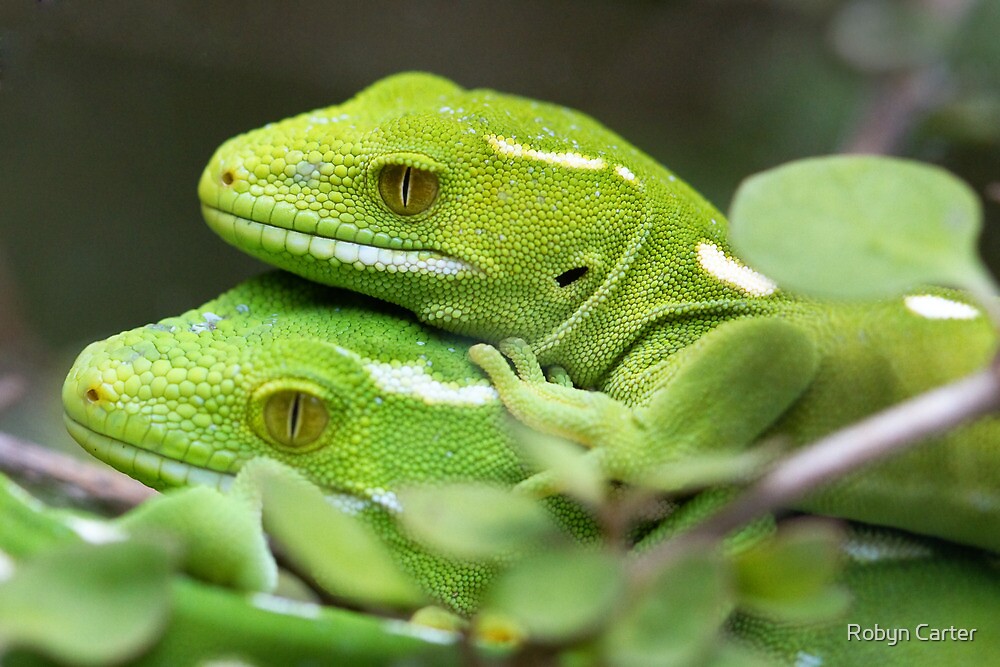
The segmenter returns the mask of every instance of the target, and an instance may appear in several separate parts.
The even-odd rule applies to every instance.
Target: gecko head
[[[228,242],[270,263],[321,283],[343,287],[399,304],[434,325],[492,341],[514,335],[533,341],[545,336],[583,306],[620,268],[633,239],[649,215],[644,179],[661,178],[665,172],[632,146],[585,115],[562,107],[485,90],[466,90],[433,75],[410,73],[383,79],[343,104],[299,115],[233,138],[220,147],[205,170],[198,189],[207,223]]]
[[[91,344],[80,354],[64,385],[63,400],[69,433],[92,455],[155,488],[202,484],[224,489],[247,461],[262,456],[294,467],[327,491],[389,506],[398,486],[426,481],[425,477],[515,482],[520,466],[500,438],[471,438],[468,434],[485,431],[502,413],[494,391],[464,359],[465,348],[437,345],[422,333],[426,330],[401,314],[367,307],[360,296],[317,287],[288,275],[274,274],[251,280],[201,308]],[[433,365],[457,377],[452,384],[429,372]],[[395,365],[383,361],[380,352],[399,360]],[[457,368],[473,372],[458,378]]]

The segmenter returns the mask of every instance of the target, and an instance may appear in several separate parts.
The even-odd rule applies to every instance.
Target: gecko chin
[[[262,259],[275,262],[275,257],[287,256],[293,261],[299,258],[308,258],[334,266],[351,266],[358,270],[374,270],[395,273],[432,274],[445,277],[481,273],[478,269],[469,263],[432,250],[394,248],[389,246],[400,242],[384,234],[373,234],[367,230],[360,230],[349,224],[342,223],[337,228],[337,234],[345,238],[333,238],[298,231],[242,217],[203,203],[202,213],[210,228],[227,242]]]
[[[234,474],[211,470],[162,455],[96,431],[74,419],[70,414],[66,412],[64,419],[67,430],[76,442],[91,455],[146,485],[160,490],[170,488],[196,485],[207,486],[223,491],[228,490],[235,478]]]

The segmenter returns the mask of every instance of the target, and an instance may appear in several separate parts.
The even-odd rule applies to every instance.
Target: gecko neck
[[[790,298],[769,288],[767,279],[744,267],[733,257],[725,238],[726,220],[706,204],[706,210],[651,210],[604,282],[578,310],[547,337],[532,344],[542,365],[563,365],[578,386],[594,388],[631,403],[638,399],[637,388],[650,389],[653,385],[644,376],[677,351],[723,321],[775,309]],[[761,281],[750,294],[745,286],[724,284],[711,270],[721,274],[734,267]],[[706,260],[707,253],[722,262],[731,262],[719,269]],[[706,221],[700,225],[689,224],[692,218]]]

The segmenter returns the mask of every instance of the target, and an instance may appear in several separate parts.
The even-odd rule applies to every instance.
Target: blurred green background
[[[266,2],[206,3],[195,0],[5,1],[0,6],[0,377],[20,379],[20,398],[0,414],[0,430],[62,448],[75,449],[62,427],[58,388],[76,353],[90,341],[189,309],[265,268],[219,241],[201,221],[195,187],[204,163],[223,139],[269,121],[343,100],[382,75],[412,68],[433,71],[471,87],[490,87],[577,107],[595,116],[683,176],[724,209],[742,177],[795,158],[848,150],[888,152],[942,164],[968,180],[981,194],[987,216],[984,255],[1000,259],[1000,0],[758,0],[435,2]]]

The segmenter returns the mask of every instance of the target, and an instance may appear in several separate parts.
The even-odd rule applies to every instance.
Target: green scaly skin
[[[465,359],[468,341],[420,326],[406,313],[347,292],[336,292],[278,273],[252,280],[193,311],[92,344],[82,352],[64,384],[63,397],[68,431],[91,454],[148,485],[163,488],[202,484],[225,490],[246,462],[262,455],[285,463],[365,517],[389,543],[396,557],[439,603],[464,613],[472,612],[492,565],[451,563],[420,550],[395,529],[396,491],[406,485],[474,480],[512,486],[526,475],[502,428],[503,408],[487,378]],[[279,433],[291,427],[290,404],[279,399],[289,393],[319,402],[328,420],[311,443],[281,442],[268,427],[264,414],[272,405]],[[301,406],[301,429],[309,426],[307,406]],[[566,521],[575,521],[567,509]]]
[[[467,341],[437,334],[412,322],[405,314],[350,294],[323,289],[279,273],[256,278],[193,311],[95,343],[83,352],[67,379],[64,396],[69,429],[87,450],[146,483],[161,487],[195,484],[222,486],[246,461],[265,456],[292,465],[325,489],[383,503],[398,483],[452,479],[486,479],[511,484],[523,477],[499,402],[488,395],[484,403],[448,404],[443,388],[484,387],[481,371],[461,358]],[[857,600],[844,620],[809,628],[782,626],[744,612],[732,618],[734,635],[789,665],[813,655],[829,664],[870,664],[874,659],[891,664],[913,664],[912,656],[932,658],[935,664],[966,664],[1000,655],[1000,637],[987,634],[1000,616],[1000,581],[977,553],[868,528],[854,530],[844,549],[851,559],[841,579]],[[179,578],[174,587],[175,617],[165,638],[145,660],[150,664],[169,664],[171,659],[232,653],[259,659],[322,656],[389,663],[407,650],[441,661],[458,660],[451,648],[398,635],[390,626],[365,615],[331,611],[311,620],[265,611],[246,597]],[[276,442],[260,419],[262,399],[286,388],[319,397],[332,417],[315,444],[295,450]],[[4,497],[0,548],[22,558],[71,531],[9,495]],[[916,628],[916,623],[981,629],[976,641],[928,644],[845,643],[845,624]],[[431,364],[438,387],[419,393],[372,389],[371,361],[391,358],[398,366]],[[321,632],[336,633],[345,643],[333,649],[320,644]],[[217,470],[206,451],[225,454],[226,467]],[[450,564],[437,572],[438,582],[457,576]]]
[[[739,262],[727,245],[725,219],[699,195],[662,166],[590,118],[567,108],[485,90],[465,90],[440,77],[413,73],[383,79],[342,104],[310,112],[235,137],[219,148],[205,170],[198,188],[206,221],[227,241],[257,257],[317,282],[343,287],[403,305],[427,323],[503,346],[520,373],[515,377],[496,349],[474,347],[473,359],[488,370],[508,409],[532,427],[566,436],[596,449],[609,474],[628,480],[640,471],[692,451],[746,445],[762,436],[780,434],[802,444],[878,409],[982,367],[996,350],[996,335],[986,317],[960,294],[928,289],[875,305],[830,304],[796,298]],[[875,474],[856,475],[806,500],[803,509],[897,527],[1000,550],[1000,472],[995,464],[1000,422],[989,418],[880,467]],[[380,183],[407,167],[438,182],[437,196],[403,216],[396,212]],[[539,365],[563,366],[578,387],[600,390],[609,400],[545,383]],[[686,427],[704,407],[734,392],[734,385],[752,390],[717,418]],[[776,388],[742,377],[758,370],[774,370]],[[622,407],[649,407],[649,412],[623,413]],[[654,429],[669,439],[637,437]],[[739,349],[757,346],[759,354],[741,354]],[[675,408],[688,392],[686,410]]]
[[[809,665],[954,665],[993,664],[1000,656],[1000,636],[994,630],[1000,617],[1000,604],[996,598],[1000,581],[994,562],[983,553],[880,529],[852,526],[843,547],[846,563],[839,582],[852,598],[850,609],[841,620],[809,628],[772,622],[751,614],[737,614],[730,622],[730,629],[738,636],[787,664],[803,667]],[[863,641],[862,631],[871,632],[883,631],[879,641]],[[964,641],[959,639],[958,629],[966,629]]]

